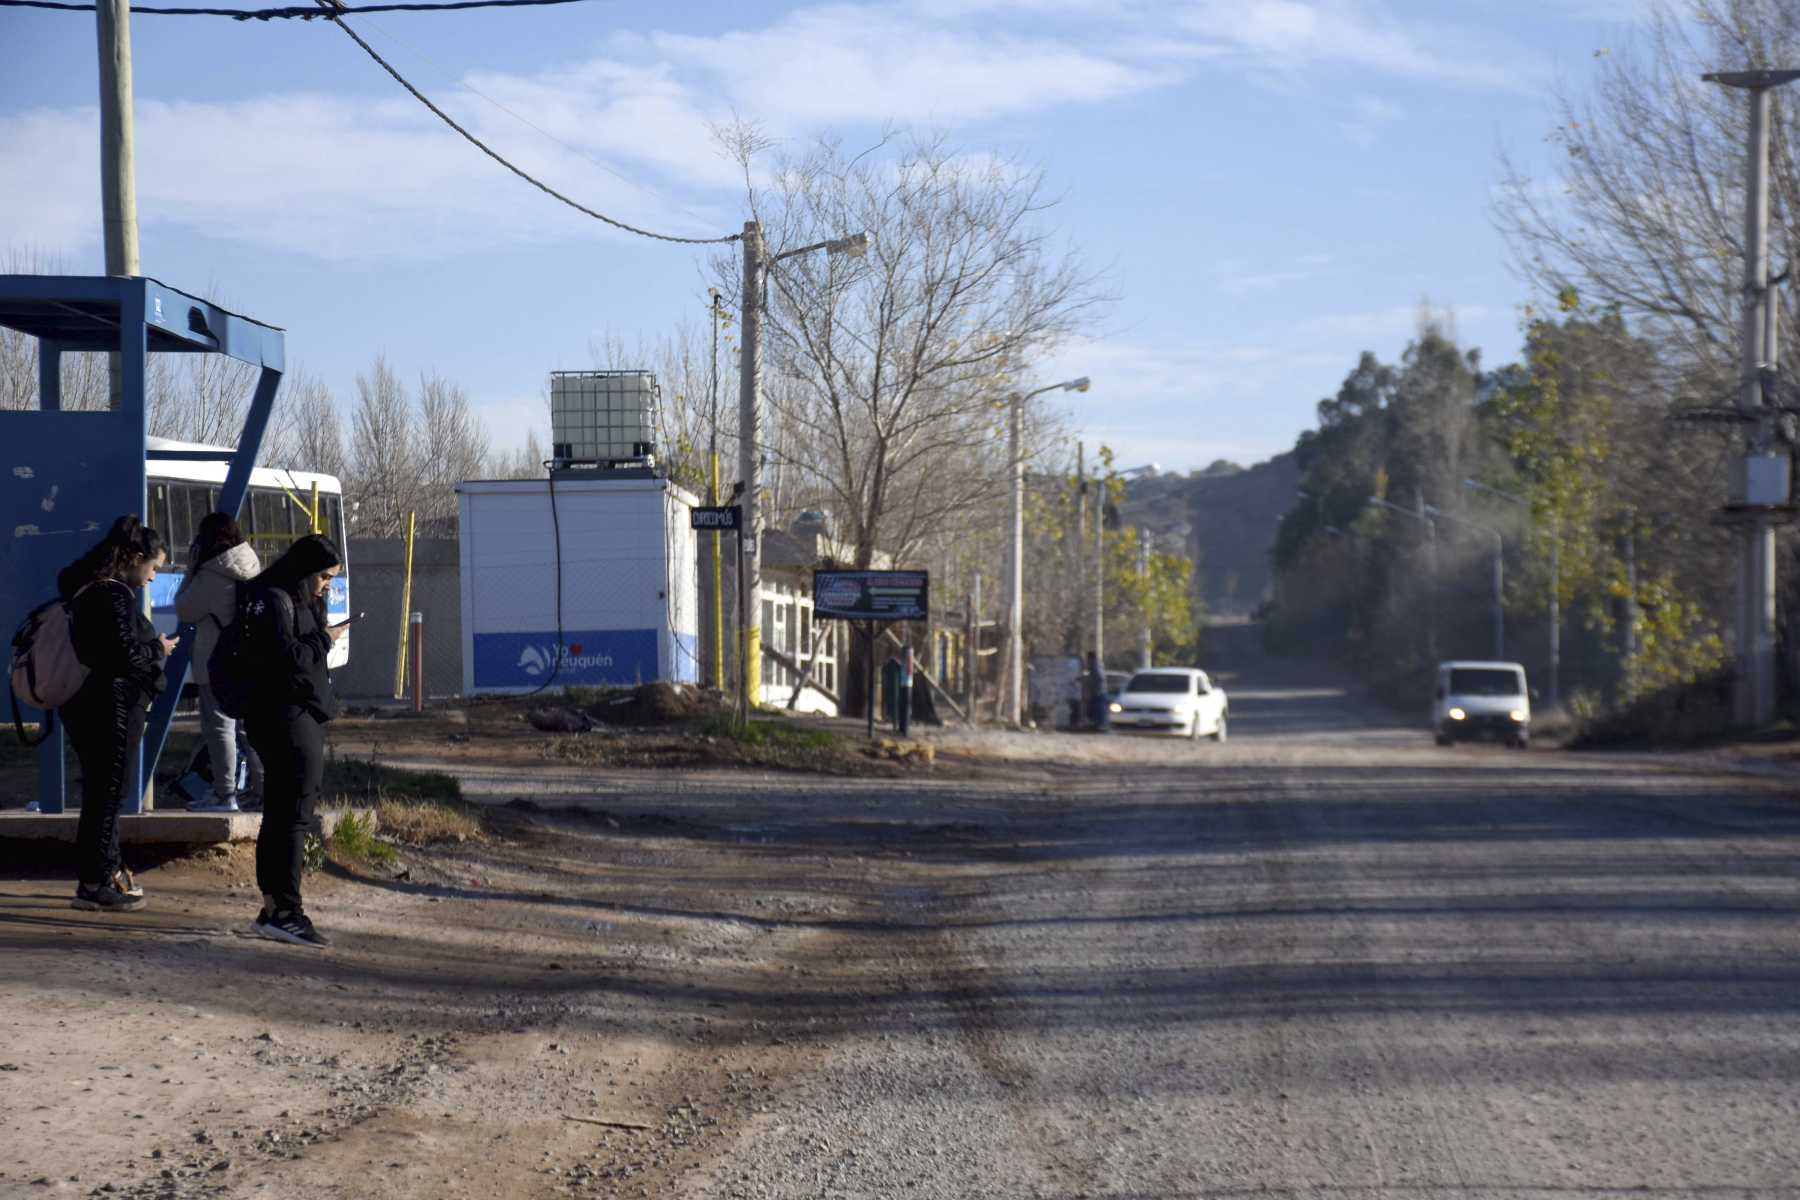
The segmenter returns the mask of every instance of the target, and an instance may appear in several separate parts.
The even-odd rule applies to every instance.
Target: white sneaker
[[[197,813],[234,813],[242,811],[235,797],[222,800],[215,798],[205,802],[193,803],[189,804],[186,811]]]

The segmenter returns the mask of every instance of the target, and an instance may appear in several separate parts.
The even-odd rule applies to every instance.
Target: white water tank
[[[653,373],[646,371],[556,371],[551,374],[552,457],[562,463],[590,463],[603,466],[613,463],[641,463],[654,455],[660,392]]]

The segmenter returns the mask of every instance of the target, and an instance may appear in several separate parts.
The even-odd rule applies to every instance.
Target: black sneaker
[[[293,912],[259,913],[252,924],[251,931],[260,936],[293,944],[318,947],[325,947],[331,943],[316,930],[310,920],[302,911]]]
[[[142,896],[130,896],[109,882],[94,886],[79,885],[72,903],[73,908],[86,911],[117,912],[135,911],[144,908],[146,903]]]
[[[121,866],[115,874],[111,882],[113,887],[122,894],[135,899],[140,899],[145,895],[143,887],[137,884],[129,869]]]

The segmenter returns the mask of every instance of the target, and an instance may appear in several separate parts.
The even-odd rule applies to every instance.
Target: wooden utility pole
[[[96,0],[99,72],[103,233],[106,273],[110,276],[137,276],[140,272],[135,190],[133,103],[129,0]],[[117,352],[109,356],[110,407],[116,411],[123,403],[123,368]]]

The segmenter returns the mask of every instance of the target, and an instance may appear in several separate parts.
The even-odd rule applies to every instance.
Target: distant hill
[[[1210,615],[1247,615],[1271,594],[1270,554],[1280,517],[1292,504],[1301,474],[1292,451],[1255,466],[1232,470],[1229,464],[1216,464],[1198,475],[1161,475],[1130,480],[1121,514],[1123,523],[1152,529],[1161,545],[1183,544],[1197,560],[1200,594]]]

